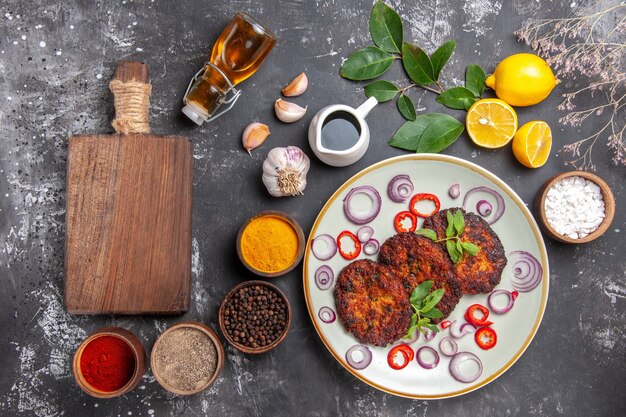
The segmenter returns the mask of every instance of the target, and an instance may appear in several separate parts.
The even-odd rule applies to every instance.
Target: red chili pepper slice
[[[437,196],[433,194],[427,193],[418,193],[411,198],[409,205],[409,210],[415,215],[422,218],[426,218],[431,216],[436,213],[440,210],[440,202]],[[431,212],[427,214],[418,211],[415,206],[418,202],[424,200],[428,200],[433,202],[436,208]]]
[[[337,244],[338,250],[340,254],[344,259],[348,260],[352,260],[356,258],[360,254],[361,250],[361,244],[359,240],[356,235],[351,232],[346,230],[346,231],[341,232],[337,238]],[[354,247],[353,251],[349,252],[345,252],[342,247],[341,240],[345,237],[349,238],[354,242]]]
[[[489,315],[489,311],[486,307],[479,304],[472,304],[468,309],[465,316],[466,321],[476,326],[477,327],[488,326],[494,323],[487,320]],[[477,311],[482,314],[481,318],[476,316],[476,310]]]
[[[403,211],[398,213],[395,217],[394,222],[395,230],[399,233],[408,232],[412,232],[416,230],[417,226],[417,218],[412,212],[408,211]],[[411,220],[411,225],[408,229],[402,224],[407,218]]]
[[[451,324],[452,323],[448,320],[445,320],[440,323],[441,328],[444,329],[448,328]]]
[[[519,292],[517,291],[513,291],[512,293],[511,291],[511,296],[513,301],[515,301],[518,296],[519,296]]]
[[[388,364],[391,368],[395,370],[399,370],[405,368],[414,358],[415,353],[409,345],[405,344],[401,344],[394,347],[389,351],[388,358]],[[401,359],[400,363],[396,363],[396,359]]]
[[[497,341],[497,334],[492,328],[488,327],[480,327],[475,333],[475,340],[478,346],[484,350],[488,350],[492,348],[496,345]]]

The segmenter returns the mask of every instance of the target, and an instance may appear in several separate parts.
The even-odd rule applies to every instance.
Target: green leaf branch
[[[421,283],[414,289],[410,297],[410,303],[413,310],[413,313],[409,327],[404,338],[408,339],[412,338],[416,330],[425,333],[424,327],[436,333],[439,332],[439,329],[435,324],[431,323],[431,319],[437,319],[443,317],[443,313],[435,307],[445,293],[445,289],[438,289],[431,292],[433,281],[429,280]]]
[[[465,86],[446,89],[439,80],[443,69],[453,54],[457,43],[452,40],[445,42],[430,55],[420,47],[404,40],[402,19],[395,10],[379,0],[374,5],[370,16],[369,27],[372,40],[376,46],[369,46],[350,55],[341,68],[340,75],[345,78],[358,81],[374,79],[386,73],[395,60],[400,60],[411,83],[404,87],[399,87],[388,80],[377,80],[365,86],[364,91],[367,97],[375,97],[380,102],[387,102],[397,97],[397,107],[402,116],[409,121],[397,130],[388,143],[392,146],[420,153],[431,152],[440,152],[455,142],[464,130],[464,125],[452,117],[438,113],[429,113],[418,116],[414,103],[406,93],[413,88],[420,88],[438,95],[436,101],[451,109],[468,110],[481,96],[485,88],[486,73],[477,65],[468,65]]]
[[[419,229],[415,231],[416,234],[424,236],[436,242],[445,242],[448,253],[451,259],[454,263],[458,263],[462,260],[465,253],[474,256],[480,251],[479,247],[472,243],[467,241],[462,241],[460,237],[465,229],[465,223],[463,214],[460,210],[456,210],[454,214],[449,210],[446,212],[447,220],[446,237],[439,239],[436,232],[431,229]]]

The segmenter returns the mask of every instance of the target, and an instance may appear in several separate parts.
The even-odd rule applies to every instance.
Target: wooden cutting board
[[[110,86],[115,98],[116,119],[113,123],[117,134],[72,136],[69,140],[67,174],[65,282],[65,298],[68,311],[75,314],[135,314],[150,313],[175,314],[187,311],[190,303],[192,198],[193,159],[191,142],[183,137],[150,134],[147,122],[150,89],[147,66],[139,62],[119,62],[116,68],[114,80]]]

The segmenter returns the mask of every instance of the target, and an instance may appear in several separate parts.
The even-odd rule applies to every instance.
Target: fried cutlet
[[[409,296],[420,283],[429,280],[433,280],[433,290],[443,288],[445,292],[437,307],[443,314],[442,318],[433,321],[438,322],[448,316],[453,310],[462,296],[461,286],[454,274],[451,261],[448,256],[439,244],[425,237],[410,233],[400,233],[390,238],[381,246],[379,260],[383,264],[387,265],[401,281],[405,291]]]
[[[412,312],[408,297],[398,279],[389,268],[368,259],[362,259],[353,262],[343,268],[338,277],[334,292],[338,316],[345,329],[350,332],[361,342],[378,346],[384,346],[401,338],[406,332],[410,323]]]
[[[460,262],[454,265],[454,271],[461,285],[463,293],[468,294],[489,293],[499,284],[502,272],[507,263],[503,246],[497,235],[486,221],[474,213],[468,213],[459,207],[442,210],[425,220],[423,227],[434,230],[439,238],[445,238],[445,232],[448,225],[446,211],[454,212],[462,210],[465,221],[465,228],[460,237],[462,242],[470,242],[478,246],[481,250],[474,256],[465,254]]]

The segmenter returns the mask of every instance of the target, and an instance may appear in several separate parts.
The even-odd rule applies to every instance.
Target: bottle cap
[[[198,125],[201,125],[208,119],[194,108],[190,104],[186,105],[182,108],[182,112],[190,119],[195,123]]]

